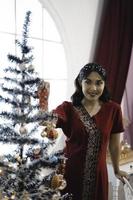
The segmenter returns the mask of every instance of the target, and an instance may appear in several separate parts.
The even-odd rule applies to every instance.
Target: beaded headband
[[[105,81],[106,79],[106,71],[101,65],[94,63],[89,63],[87,64],[80,70],[79,75],[78,77],[80,81],[81,81],[87,77],[88,75],[89,74],[94,71],[98,73]]]

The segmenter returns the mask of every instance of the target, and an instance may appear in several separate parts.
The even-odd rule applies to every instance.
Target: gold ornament
[[[14,200],[16,198],[15,194],[12,194],[11,196],[11,200]]]
[[[25,63],[23,63],[19,64],[19,66],[20,70],[24,71],[26,68]]]
[[[2,168],[0,166],[0,175],[1,177],[4,173],[2,172],[4,172]]]
[[[58,133],[57,130],[50,126],[48,126],[45,128],[45,133],[46,131],[47,135],[48,138],[53,140],[57,138],[58,137]]]
[[[14,109],[15,113],[16,113],[20,115],[21,114],[21,110],[20,107],[17,107]]]
[[[65,165],[66,167],[65,161],[61,161],[63,162],[59,164],[57,168],[57,173],[60,174],[64,175],[65,171]]]
[[[43,138],[47,136],[47,133],[44,129],[41,134],[41,135]]]
[[[56,129],[54,128],[56,127],[55,123],[54,123],[50,121],[45,121],[41,123],[42,126],[46,126],[45,127],[41,134],[42,137],[46,137],[53,140],[57,138],[58,137],[58,133]]]
[[[47,131],[47,137],[50,139],[56,139],[58,137],[58,133],[56,129],[53,128]]]
[[[28,70],[34,70],[34,67],[31,63],[28,67]]]
[[[56,174],[52,177],[51,184],[51,188],[55,190],[56,189],[63,190],[66,186],[66,182],[63,178],[63,175],[59,174],[58,175]]]
[[[26,191],[24,191],[23,195],[23,199],[26,200],[31,200],[29,196],[29,193]]]
[[[10,199],[6,196],[4,196],[2,200],[8,200]]]
[[[34,157],[35,159],[39,159],[41,156],[41,148],[40,147],[36,147],[33,151]]]
[[[13,163],[11,162],[9,162],[8,165],[9,168],[13,168]]]
[[[19,154],[17,154],[16,153],[15,158],[17,161],[17,162],[21,163],[22,161],[22,160]]]
[[[67,186],[66,180],[62,179],[60,187],[57,189],[62,190],[66,187],[66,184]]]
[[[58,193],[53,195],[52,200],[60,200],[61,195],[62,194]]]
[[[25,96],[24,101],[26,101],[24,102],[28,104],[32,101],[31,100],[30,96]]]
[[[37,155],[41,152],[41,148],[37,147],[39,148],[34,149],[34,154]]]
[[[19,129],[20,134],[23,134],[21,135],[26,134],[27,134],[27,130],[25,126],[26,125],[21,125]]]
[[[49,95],[50,85],[49,83],[42,80],[39,87],[38,88],[37,94],[39,99],[39,104],[41,111],[47,111],[48,109],[48,99]]]
[[[57,174],[53,176],[51,182],[51,187],[52,189],[56,189],[60,186],[61,182],[59,175],[58,176]]]

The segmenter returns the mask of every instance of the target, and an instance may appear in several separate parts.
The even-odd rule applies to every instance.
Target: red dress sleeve
[[[124,131],[123,124],[122,113],[121,108],[119,104],[116,104],[114,113],[113,124],[111,132],[112,134],[119,133]]]
[[[71,103],[66,101],[65,101],[55,109],[54,108],[53,113],[56,113],[57,115],[57,119],[58,117],[56,127],[59,128],[61,128],[66,136],[69,137],[70,137],[70,135],[69,130],[68,132],[70,122],[71,114]]]

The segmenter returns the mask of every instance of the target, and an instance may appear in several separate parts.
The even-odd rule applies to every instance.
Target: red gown
[[[110,136],[112,134],[123,132],[122,115],[120,105],[112,101],[103,104],[99,112],[91,118],[83,106],[81,106],[78,108],[74,107],[71,102],[65,101],[54,110],[58,115],[57,127],[63,128],[62,129],[67,138],[66,142],[65,153],[66,157],[68,158],[66,164],[65,177],[67,182],[67,186],[63,192],[65,193],[67,192],[73,194],[73,200],[108,200],[108,179],[106,161],[106,156],[107,148]],[[90,145],[97,148],[93,150]],[[92,123],[87,124],[90,120]],[[97,149],[98,144],[100,144],[98,148]],[[88,158],[87,157],[88,154],[90,154]],[[94,133],[93,129],[96,130]]]

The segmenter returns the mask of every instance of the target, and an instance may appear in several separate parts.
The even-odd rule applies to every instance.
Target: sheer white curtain
[[[133,48],[132,51],[131,58],[130,62],[129,71],[128,73],[126,85],[123,98],[122,103],[123,110],[123,114],[125,118],[126,127],[125,129],[124,136],[124,140],[128,140],[127,141],[131,146],[132,150],[133,148],[133,133],[132,135],[133,131],[133,96],[132,87],[133,71]]]

